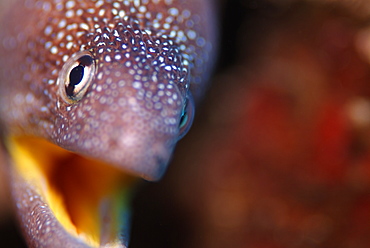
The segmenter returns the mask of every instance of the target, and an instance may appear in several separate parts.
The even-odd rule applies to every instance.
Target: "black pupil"
[[[181,128],[184,124],[185,126],[186,114],[185,112],[181,117],[180,120],[179,125]]]
[[[78,85],[81,81],[84,75],[84,66],[80,65],[77,66],[71,70],[69,77],[69,82],[70,82],[67,88],[66,89],[67,93],[69,96],[73,96],[73,92],[76,85]]]
[[[92,60],[91,56],[85,55],[78,59],[79,65],[75,67],[70,71],[69,78],[69,83],[67,87],[66,86],[66,91],[67,95],[71,97],[74,96],[74,92],[75,86],[79,84],[83,78],[84,76],[84,70],[85,66],[90,66],[93,62],[93,58]]]

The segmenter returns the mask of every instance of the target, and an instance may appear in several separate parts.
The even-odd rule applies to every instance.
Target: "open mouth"
[[[99,247],[103,245],[116,243],[123,230],[128,228],[128,211],[131,189],[136,183],[138,179],[102,162],[86,158],[63,149],[44,140],[31,137],[11,137],[8,141],[8,147],[13,159],[16,172],[29,184],[33,186],[37,193],[48,206],[56,218],[67,232],[92,247]]]

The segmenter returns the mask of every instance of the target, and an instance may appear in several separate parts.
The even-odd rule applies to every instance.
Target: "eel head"
[[[193,19],[192,12],[207,13],[203,17],[208,21],[211,7],[206,2],[146,1],[150,6],[136,6],[140,1],[31,1],[23,1],[0,22],[0,51],[2,55],[0,62],[0,112],[2,131],[2,141],[9,155],[8,168],[12,194],[23,231],[30,247],[126,247],[128,242],[129,202],[132,187],[142,178],[154,181],[160,179],[165,171],[176,143],[189,129],[192,122],[194,104],[190,88],[191,83],[200,84],[203,80],[200,75],[206,74],[210,67],[206,63],[210,56],[210,41],[211,33],[201,36],[198,30],[213,30],[197,14]],[[172,4],[181,3],[184,10],[181,11]],[[153,10],[150,14],[139,14],[144,10]]]

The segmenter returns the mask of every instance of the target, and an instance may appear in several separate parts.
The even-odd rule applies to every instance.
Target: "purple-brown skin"
[[[202,96],[214,62],[215,38],[214,4],[212,0],[171,0],[111,1],[73,0],[69,1],[49,0],[20,0],[11,2],[4,12],[0,24],[0,124],[4,137],[11,135],[30,135],[44,138],[61,147],[79,154],[103,161],[147,180],[157,180],[161,178],[167,167],[176,143],[190,127],[193,104]],[[46,205],[20,176],[13,172],[11,176],[12,193],[15,198],[23,228],[29,244],[36,247],[86,247],[83,243],[69,236],[56,220]],[[78,87],[68,86],[71,70],[79,66],[85,74],[77,81],[75,71],[73,80],[87,84],[79,91]],[[190,114],[187,123],[180,123],[185,113]]]

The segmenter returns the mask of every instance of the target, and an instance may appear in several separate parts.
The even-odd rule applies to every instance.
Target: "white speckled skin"
[[[215,41],[215,23],[212,0],[123,0],[119,1],[75,0],[16,0],[5,12],[0,22],[0,123],[3,135],[30,135],[44,138],[68,150],[103,161],[148,180],[158,180],[164,173],[180,134],[179,129],[180,118],[187,102],[192,105],[192,96],[197,101],[202,95],[214,61]],[[43,200],[36,197],[31,185],[27,185],[20,176],[11,171],[12,188],[16,203],[27,203],[18,205],[18,211],[30,247],[86,247],[81,242],[72,238],[61,228],[53,217],[47,219],[50,210],[43,209]],[[93,78],[82,98],[73,102],[67,101],[59,89],[64,86],[65,78],[61,78],[63,66],[81,51],[89,51],[96,65]],[[127,240],[123,240],[119,247],[125,247]]]
[[[211,6],[204,1],[173,0],[113,1],[38,1],[29,0],[16,2],[16,6],[0,24],[0,52],[2,56],[0,63],[0,116],[8,132],[17,133],[26,133],[43,137],[64,148],[109,162],[150,180],[157,180],[163,175],[179,135],[179,122],[186,99],[191,90],[196,100],[201,94],[209,73],[214,35],[209,19]],[[85,96],[78,103],[66,103],[58,93],[58,84],[63,83],[63,79],[57,81],[64,63],[77,52],[86,50],[91,52],[97,64],[97,70]],[[26,18],[19,18],[20,14]]]

